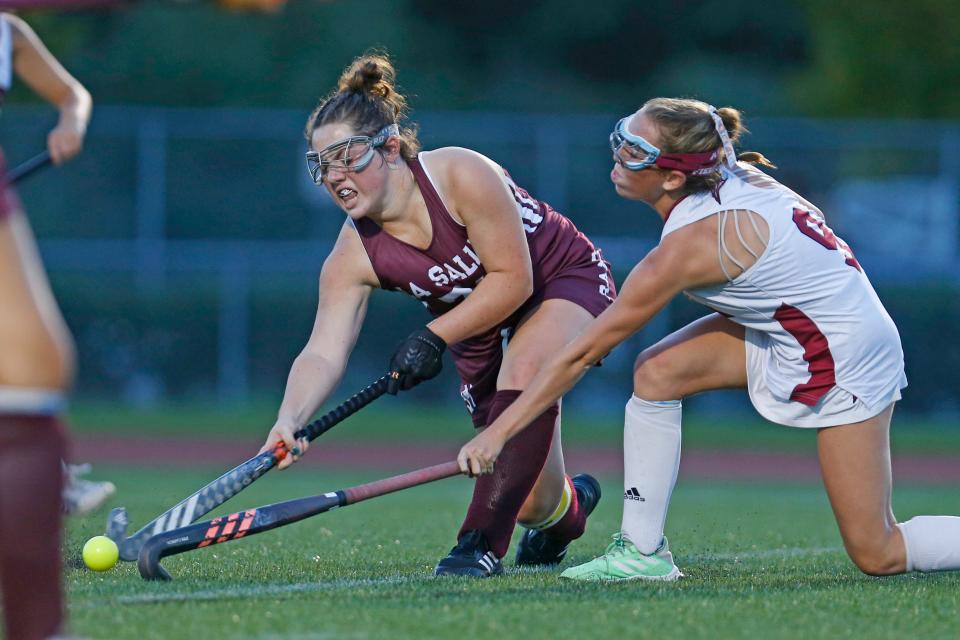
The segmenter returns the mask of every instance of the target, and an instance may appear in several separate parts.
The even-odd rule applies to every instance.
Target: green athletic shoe
[[[604,555],[584,564],[568,568],[560,574],[561,578],[584,581],[608,582],[638,580],[665,581],[672,581],[684,576],[674,563],[666,538],[653,554],[644,555],[620,532],[613,535],[614,542],[607,547]]]

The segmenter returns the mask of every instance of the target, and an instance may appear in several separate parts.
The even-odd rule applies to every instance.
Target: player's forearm
[[[291,367],[283,400],[278,413],[278,421],[288,421],[298,426],[305,425],[338,385],[345,369],[345,362],[339,365],[321,356],[305,352],[298,356]]]
[[[428,324],[429,328],[448,344],[453,344],[483,332],[503,321],[513,313],[528,299],[532,292],[532,280],[527,280],[514,274],[495,272],[487,274],[472,293],[459,306]]]

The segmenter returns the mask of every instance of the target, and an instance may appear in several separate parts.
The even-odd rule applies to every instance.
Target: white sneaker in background
[[[88,464],[77,465],[64,463],[65,485],[62,495],[63,499],[64,511],[67,515],[84,515],[96,509],[102,505],[115,493],[116,489],[113,483],[108,481],[93,481],[80,478],[80,476],[88,474],[93,468]]]

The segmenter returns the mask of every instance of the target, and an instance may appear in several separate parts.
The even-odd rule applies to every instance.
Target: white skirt
[[[766,383],[767,352],[770,339],[765,333],[749,328],[745,328],[746,362],[749,395],[752,403],[761,416],[772,422],[787,426],[803,428],[821,428],[862,422],[878,415],[892,403],[901,400],[901,388],[906,387],[906,377],[902,376],[896,385],[876,405],[868,406],[855,396],[836,385],[813,406],[794,401],[786,401],[774,398]]]
[[[65,411],[67,406],[67,398],[64,392],[55,390],[20,387],[0,386],[0,414],[47,415],[56,415]]]

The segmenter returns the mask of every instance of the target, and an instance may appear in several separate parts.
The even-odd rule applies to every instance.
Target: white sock
[[[922,572],[952,570],[960,570],[960,517],[946,516],[918,516],[898,525],[905,542],[907,558],[907,571],[918,571]]]
[[[676,481],[680,458],[682,405],[680,401],[651,402],[632,396],[626,406],[624,433],[624,505],[621,530],[642,554],[653,554],[662,543],[666,515],[671,494]]]

